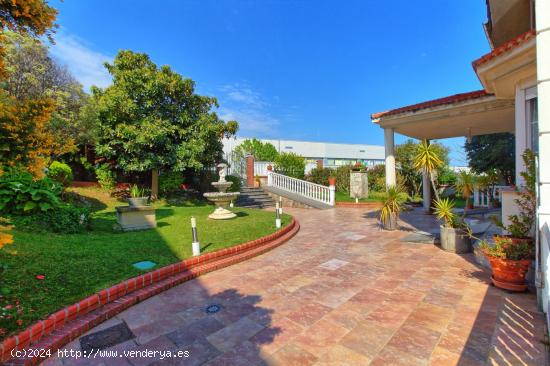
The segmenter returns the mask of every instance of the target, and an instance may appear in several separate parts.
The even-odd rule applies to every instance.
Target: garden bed
[[[155,205],[158,225],[157,229],[137,232],[113,232],[116,221],[114,207],[122,204],[96,188],[78,188],[73,190],[92,201],[95,209],[92,218],[92,230],[79,234],[62,234],[27,232],[19,228],[13,230],[14,244],[5,247],[0,252],[1,261],[9,266],[3,276],[3,284],[20,303],[22,309],[20,329],[56,310],[117,283],[144,273],[131,264],[142,261],[152,261],[157,264],[150,271],[180,261],[191,256],[191,240],[190,217],[196,217],[202,252],[210,252],[249,241],[275,232],[275,218],[272,212],[251,209],[235,208],[236,219],[224,221],[209,220],[207,216],[214,208],[201,202],[180,201],[177,205],[162,201]],[[292,221],[290,215],[282,215],[283,227]]]

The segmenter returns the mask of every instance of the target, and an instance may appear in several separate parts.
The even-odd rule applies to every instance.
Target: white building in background
[[[271,143],[280,152],[292,152],[305,158],[308,165],[316,164],[318,160],[323,160],[323,167],[335,167],[345,165],[354,164],[359,161],[366,166],[372,166],[384,163],[385,156],[384,147],[376,145],[352,144],[348,144],[286,140],[264,139],[257,139],[264,143]],[[245,140],[249,138],[243,138],[242,137],[223,139],[224,149],[224,154],[229,157],[232,151]]]

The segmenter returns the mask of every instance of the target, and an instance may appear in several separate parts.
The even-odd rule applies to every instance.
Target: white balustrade
[[[270,162],[260,161],[255,161],[254,164],[254,175],[263,176],[267,176],[268,174],[268,170],[267,168],[269,165],[274,166],[274,163]]]
[[[302,196],[320,202],[333,206],[335,205],[335,186],[325,186],[302,180],[277,173],[268,171],[268,186],[269,186]]]
[[[498,185],[492,187],[492,194],[490,194],[490,189],[479,189],[478,187],[474,188],[473,197],[473,205],[476,207],[490,207],[490,202],[491,196],[498,202],[502,202],[502,189],[509,188],[508,186]]]

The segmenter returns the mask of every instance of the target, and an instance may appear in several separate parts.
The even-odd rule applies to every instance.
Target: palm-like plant
[[[388,186],[386,192],[386,198],[383,204],[380,214],[380,221],[386,226],[393,220],[398,218],[403,206],[403,200],[402,189],[398,186]]]
[[[434,212],[437,218],[444,220],[445,226],[451,228],[457,227],[457,222],[455,213],[452,211],[455,205],[454,201],[447,198],[437,199],[434,202]]]
[[[468,207],[469,200],[474,191],[474,187],[476,184],[476,177],[470,173],[465,171],[461,171],[457,177],[457,181],[455,185],[457,192],[459,192],[465,200],[465,207]]]
[[[436,199],[439,199],[439,194],[435,182],[435,173],[437,169],[443,165],[443,161],[439,155],[435,145],[430,145],[427,140],[423,140],[419,145],[417,151],[414,161],[414,165],[415,169],[425,172],[429,176]]]

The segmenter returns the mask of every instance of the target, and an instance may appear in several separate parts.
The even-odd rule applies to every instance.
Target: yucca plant
[[[444,220],[445,227],[454,228],[458,226],[456,215],[452,210],[453,210],[455,206],[455,202],[448,198],[443,198],[441,199],[436,199],[434,202],[434,212],[437,218]]]
[[[414,159],[414,168],[420,171],[425,172],[429,176],[436,199],[439,199],[439,194],[435,182],[435,173],[444,163],[438,153],[436,145],[431,145],[427,140],[423,140],[419,145],[417,149],[417,153]]]
[[[135,184],[130,187],[130,196],[134,198],[143,197],[145,193],[144,189],[141,188],[137,185]]]
[[[399,217],[400,212],[402,211],[404,199],[403,198],[402,189],[398,186],[388,186],[386,190],[386,197],[383,204],[380,214],[380,220],[386,229],[394,229],[393,225]]]
[[[455,186],[457,193],[460,193],[465,200],[465,207],[467,207],[471,196],[473,194],[474,188],[477,183],[476,176],[470,173],[465,171],[461,171],[458,176]]]

